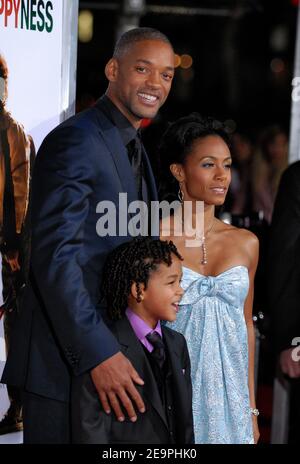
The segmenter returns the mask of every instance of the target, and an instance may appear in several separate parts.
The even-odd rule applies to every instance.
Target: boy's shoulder
[[[161,326],[162,328],[162,332],[163,334],[168,336],[169,340],[171,340],[177,343],[179,343],[180,342],[185,344],[185,337],[180,333],[162,324]]]
[[[130,323],[126,317],[124,317],[118,320],[108,322],[108,327],[115,337],[120,343],[120,339],[128,341],[132,340],[132,336],[136,337],[133,329]],[[180,333],[166,326],[162,322],[161,327],[163,335],[167,338],[167,342],[177,348],[177,351],[182,351],[186,345],[186,341],[184,336]]]

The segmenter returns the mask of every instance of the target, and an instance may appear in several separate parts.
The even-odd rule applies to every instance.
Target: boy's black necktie
[[[152,344],[154,348],[152,352],[150,353],[152,357],[156,360],[160,368],[162,368],[166,359],[165,346],[161,336],[155,331],[154,332],[148,333],[146,336],[147,340]]]

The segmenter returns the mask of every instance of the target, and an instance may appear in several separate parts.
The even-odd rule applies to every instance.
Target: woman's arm
[[[250,407],[256,409],[255,392],[254,366],[255,362],[255,333],[252,315],[254,291],[254,279],[258,263],[259,249],[259,243],[257,238],[253,233],[248,233],[247,242],[247,251],[249,258],[249,291],[245,302],[244,311],[245,319],[247,328],[248,340],[249,365],[248,372],[248,378],[250,401]],[[259,433],[257,421],[257,417],[252,415],[253,423],[254,440],[256,444],[259,438]]]

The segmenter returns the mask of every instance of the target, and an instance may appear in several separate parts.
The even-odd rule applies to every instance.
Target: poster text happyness
[[[48,1],[42,0],[0,0],[0,27],[25,29],[30,31],[45,32],[50,33],[53,29],[53,2],[49,0]]]

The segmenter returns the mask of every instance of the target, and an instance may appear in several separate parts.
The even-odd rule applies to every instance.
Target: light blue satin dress
[[[186,338],[191,360],[191,372],[193,388],[193,412],[196,443],[219,444],[249,444],[253,442],[252,418],[250,408],[248,381],[248,350],[247,331],[244,316],[244,304],[249,288],[248,268],[240,265],[231,268],[214,277],[202,275],[188,268],[183,267],[183,273],[182,286],[185,291],[176,320],[166,325],[183,334]]]

